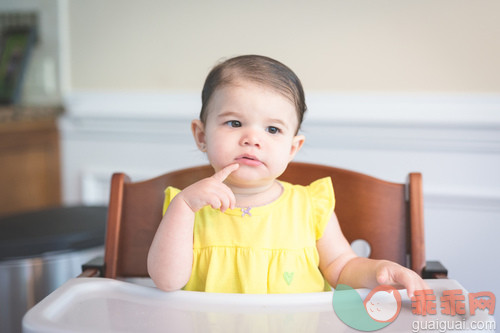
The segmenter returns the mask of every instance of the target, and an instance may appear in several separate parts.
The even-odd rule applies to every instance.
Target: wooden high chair
[[[371,248],[370,259],[388,259],[410,268],[425,278],[446,277],[447,271],[437,262],[425,262],[422,178],[421,173],[409,173],[406,183],[394,183],[385,181],[360,173],[324,165],[292,162],[280,179],[295,184],[307,185],[317,179],[328,176],[332,179],[336,200],[335,210],[343,232],[349,242],[360,239],[366,241]],[[113,278],[148,277],[146,259],[151,243],[162,217],[162,210],[166,186],[173,186],[181,189],[203,178],[211,176],[214,172],[210,165],[174,171],[146,181],[134,182],[124,173],[116,173],[112,176],[104,260],[98,259],[84,265],[82,276],[100,276]]]

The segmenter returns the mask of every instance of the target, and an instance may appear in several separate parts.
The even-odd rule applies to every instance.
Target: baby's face
[[[200,135],[195,135],[196,140],[205,144],[208,158],[213,167],[217,171],[230,164],[236,163],[240,165],[239,169],[228,177],[225,183],[248,187],[264,185],[281,175],[304,141],[303,136],[295,134],[298,127],[298,121],[294,105],[287,98],[267,87],[250,82],[244,81],[234,84],[225,86],[215,91],[209,104],[207,118],[205,125],[198,123],[203,128]]]

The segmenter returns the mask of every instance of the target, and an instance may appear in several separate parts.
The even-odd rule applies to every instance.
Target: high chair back
[[[295,184],[307,185],[317,179],[328,176],[332,179],[336,200],[335,210],[343,232],[349,242],[359,239],[367,241],[371,248],[371,259],[387,259],[408,267],[421,274],[425,264],[422,179],[421,173],[410,173],[405,183],[388,182],[360,173],[328,166],[304,163],[292,162],[280,179]],[[181,189],[203,178],[211,176],[215,171],[208,165],[174,171],[146,181],[134,182],[124,173],[116,173],[112,177],[104,261],[104,276],[109,278],[126,277],[148,277],[146,260],[149,248],[162,217],[162,209],[164,198],[164,191],[167,186],[173,186]]]

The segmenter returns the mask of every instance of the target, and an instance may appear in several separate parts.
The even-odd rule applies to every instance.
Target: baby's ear
[[[290,156],[289,160],[291,161],[299,150],[300,150],[303,145],[305,141],[305,136],[303,135],[296,135],[292,140],[292,144],[290,152]]]
[[[204,124],[198,119],[196,119],[191,122],[191,128],[194,139],[197,146],[202,152],[206,152],[207,148],[206,149],[205,133]]]

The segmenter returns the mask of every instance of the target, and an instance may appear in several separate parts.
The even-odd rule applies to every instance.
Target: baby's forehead
[[[241,88],[252,86],[261,88],[267,92],[274,93],[283,97],[289,101],[293,106],[298,115],[299,110],[296,110],[296,106],[295,99],[293,93],[283,87],[279,87],[276,83],[269,82],[265,80],[260,81],[251,79],[239,78],[233,80],[227,81],[221,84],[216,88],[214,92],[216,92],[221,89],[234,87]]]
[[[271,85],[260,82],[257,82],[249,80],[237,80],[239,81],[230,82],[220,85],[214,90],[214,94],[219,98],[232,97],[231,92],[236,92],[237,95],[239,91],[240,92],[244,92],[248,94],[254,94],[257,98],[261,96],[266,96],[273,95],[278,97],[279,99],[284,100],[289,104],[290,104],[296,114],[298,112],[295,105],[293,98],[288,94],[283,91],[278,89]]]
[[[293,89],[283,82],[282,78],[264,75],[252,75],[237,68],[226,68],[215,86],[213,86],[212,95],[209,99],[206,110],[206,117],[210,113],[209,109],[211,109],[209,106],[213,100],[214,95],[218,95],[221,91],[231,87],[235,87],[244,88],[250,86],[256,86],[261,88],[268,92],[277,94],[289,101],[293,107],[297,122],[297,133],[299,129],[302,121],[302,113],[299,106],[300,102],[300,96],[296,96]]]
[[[285,128],[298,132],[299,126],[299,119],[294,105],[280,94],[271,90],[271,94],[277,97],[270,100],[265,97],[262,99],[256,97],[262,89],[250,89],[246,90],[244,85],[233,86],[233,85],[219,90],[215,92],[212,102],[207,109],[207,123],[216,124],[220,121],[235,120],[246,122],[259,121],[270,124],[280,124]],[[245,93],[250,92],[250,95]]]

